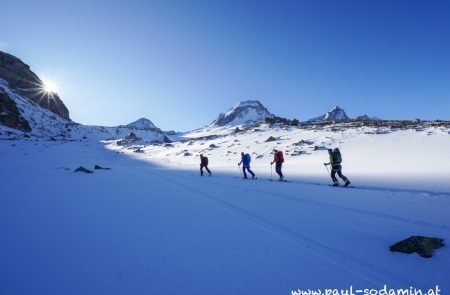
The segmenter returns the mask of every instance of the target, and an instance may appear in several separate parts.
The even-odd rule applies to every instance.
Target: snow
[[[229,109],[226,113],[221,113],[216,120],[211,123],[211,126],[206,127],[214,127],[223,126],[234,127],[246,124],[248,125],[263,121],[266,118],[274,116],[258,101],[254,100],[250,100],[246,101],[242,101],[238,103],[233,107]]]
[[[310,182],[329,181],[323,176],[326,171],[321,163],[328,162],[327,148],[339,147],[343,157],[344,173],[361,185],[370,186],[387,185],[395,187],[421,189],[433,191],[450,190],[450,163],[446,161],[450,139],[446,130],[437,128],[430,128],[422,131],[404,130],[377,135],[376,129],[368,127],[343,129],[339,132],[333,131],[334,127],[322,130],[309,130],[293,128],[270,128],[267,124],[234,134],[234,128],[213,128],[185,134],[179,138],[191,140],[173,143],[173,147],[168,148],[164,146],[152,145],[141,147],[145,153],[141,156],[146,159],[162,162],[173,167],[189,168],[196,167],[199,153],[203,153],[209,157],[212,164],[226,171],[235,171],[241,151],[252,154],[252,167],[265,173],[270,172],[269,162],[273,159],[272,152],[274,148],[282,150],[287,158],[283,169],[290,178],[306,180]],[[265,142],[271,135],[278,139],[274,142]],[[184,156],[184,151],[194,155],[188,157]],[[211,143],[217,147],[211,148]],[[303,139],[304,143],[298,145]],[[114,148],[114,143],[109,147]]]
[[[134,128],[139,129],[157,129],[157,128],[149,119],[143,118],[141,118],[131,123],[126,125],[126,127]]]
[[[82,142],[68,141],[0,140],[0,176],[2,183],[0,202],[0,278],[0,294],[291,294],[291,290],[314,288],[381,288],[386,284],[395,288],[433,288],[437,283],[444,295],[450,287],[449,275],[450,253],[448,247],[437,250],[432,258],[389,252],[389,245],[412,235],[443,237],[445,244],[450,238],[450,164],[448,160],[449,131],[433,127],[423,131],[407,130],[377,135],[372,128],[349,129],[337,132],[286,128],[271,128],[265,125],[238,134],[225,133],[214,138],[175,142],[172,146],[154,145],[118,146],[115,140],[98,143],[97,129],[92,129],[93,137]],[[339,146],[343,157],[343,171],[356,187],[351,189],[329,187],[330,180],[322,163],[328,160],[325,148]],[[269,182],[271,150],[276,147],[285,152],[284,172],[290,183]],[[237,165],[242,151],[252,154],[252,168],[259,180],[242,180]],[[200,151],[208,155],[213,177],[198,177]],[[93,174],[73,173],[81,165],[91,170],[96,164],[113,170],[95,170]],[[270,135],[278,139],[274,142],[264,142]],[[214,130],[210,130],[202,135],[214,135]],[[291,156],[296,151],[302,151],[301,156]],[[186,150],[194,156],[183,156]],[[139,147],[144,153],[134,153]],[[301,140],[307,141],[295,146]]]

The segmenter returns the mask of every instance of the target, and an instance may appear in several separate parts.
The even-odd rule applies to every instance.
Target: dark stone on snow
[[[173,142],[168,136],[164,135],[163,142],[164,143],[169,143]]]
[[[138,138],[134,132],[130,132],[125,138],[125,140],[130,141],[136,141],[140,139],[139,136]]]
[[[271,136],[264,142],[271,142],[276,141],[276,138],[272,136]]]
[[[94,172],[85,168],[81,166],[77,168],[74,172],[79,172],[90,173],[94,173]]]
[[[94,169],[101,170],[110,170],[113,168],[104,167],[98,166],[100,165],[96,165],[95,164]]]
[[[427,258],[433,257],[434,249],[438,249],[444,246],[443,239],[430,237],[418,236],[412,236],[408,238],[395,244],[390,247],[390,251],[395,252],[400,252],[410,254],[415,252],[422,257]]]

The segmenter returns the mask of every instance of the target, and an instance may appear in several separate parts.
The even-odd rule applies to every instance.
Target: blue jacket
[[[249,154],[245,154],[243,155],[242,155],[240,164],[242,163],[243,165],[247,167],[248,166],[250,165],[251,159],[250,155]]]

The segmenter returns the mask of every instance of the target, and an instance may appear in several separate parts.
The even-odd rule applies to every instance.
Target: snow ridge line
[[[280,236],[297,244],[311,253],[344,268],[364,280],[367,280],[375,286],[380,286],[384,284],[388,281],[392,282],[392,278],[397,278],[397,283],[405,285],[408,280],[403,276],[390,272],[389,270],[343,251],[334,249],[324,244],[299,233],[295,232],[283,226],[265,219],[253,213],[238,207],[202,191],[185,184],[173,180],[173,179],[159,173],[153,173],[156,175],[175,185],[191,191],[203,197],[221,209],[228,211],[240,217],[253,223],[262,229],[273,234]],[[314,251],[313,248],[319,248],[328,254],[324,254],[319,251]],[[368,275],[360,275],[365,272]]]

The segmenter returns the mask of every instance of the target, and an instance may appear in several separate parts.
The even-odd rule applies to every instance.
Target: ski
[[[337,186],[330,184],[328,186],[332,187],[347,188],[353,188],[355,187],[350,185],[348,186]],[[319,183],[318,185],[320,185]]]
[[[275,182],[289,182],[285,179],[281,180],[273,179],[268,179],[268,181]]]

